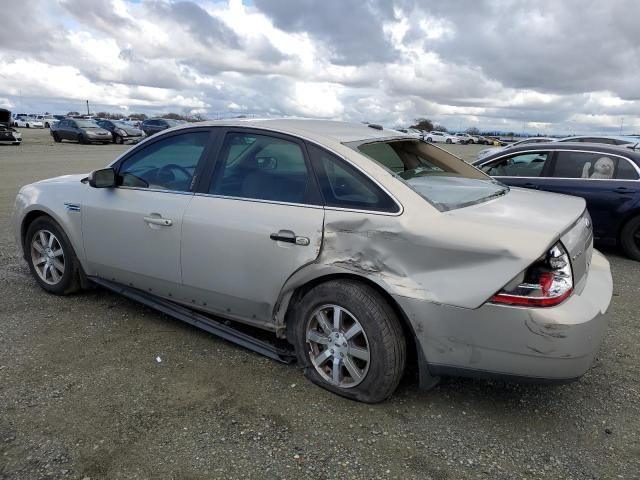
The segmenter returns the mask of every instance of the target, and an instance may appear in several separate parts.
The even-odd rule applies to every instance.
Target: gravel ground
[[[25,141],[21,147],[0,146],[0,458],[0,479],[240,478],[473,479],[562,478],[640,478],[640,369],[638,313],[640,306],[638,264],[607,250],[614,274],[615,296],[610,312],[610,327],[594,367],[579,382],[561,386],[510,385],[499,382],[447,379],[430,392],[420,392],[414,382],[406,379],[393,397],[382,405],[368,406],[343,399],[307,383],[296,365],[280,365],[101,289],[61,299],[45,293],[31,280],[25,263],[15,255],[11,226],[12,201],[20,185],[51,176],[85,171],[102,166],[128,147],[53,143],[46,131],[23,130]],[[451,146],[459,156],[473,158],[478,146]]]

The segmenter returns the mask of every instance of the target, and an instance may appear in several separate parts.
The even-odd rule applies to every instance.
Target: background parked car
[[[572,142],[593,143],[597,143],[613,145],[627,145],[639,143],[640,139],[627,137],[611,136],[570,136],[572,137],[567,137],[556,140],[556,141],[561,142]]]
[[[22,140],[21,134],[11,127],[11,112],[6,109],[0,109],[0,143],[10,143],[15,145],[19,145]]]
[[[58,123],[59,120],[54,117],[53,115],[46,114],[44,115],[36,115],[35,119],[43,123],[44,127],[46,128],[50,128],[50,126],[56,123]]]
[[[55,142],[60,142],[63,140],[68,140],[77,141],[84,144],[93,142],[108,143],[112,142],[112,133],[102,128],[94,120],[74,119],[65,119],[56,124],[51,126],[51,134]]]
[[[523,145],[496,153],[475,162],[475,166],[504,183],[515,186],[579,196],[585,199],[594,224],[594,236],[602,243],[619,245],[630,258],[640,261],[640,153],[624,147],[596,144],[556,142]]]
[[[184,123],[176,120],[159,118],[154,118],[152,119],[148,119],[142,122],[140,128],[148,137],[163,130],[176,126],[180,125]]]
[[[556,140],[549,137],[530,137],[525,139],[508,144],[495,148],[489,148],[481,150],[478,154],[478,159],[483,158],[486,156],[519,146],[544,142],[552,142]]]
[[[459,143],[460,139],[457,137],[449,134],[445,132],[437,131],[430,131],[432,132],[425,133],[424,137],[425,141],[432,143],[448,143],[450,144],[455,143]]]
[[[15,127],[28,128],[44,128],[44,124],[40,121],[32,117],[27,116],[15,117],[13,124]]]
[[[95,122],[102,128],[111,132],[114,143],[122,144],[125,143],[137,143],[146,136],[143,131],[125,123],[125,122],[113,120],[100,119]]]
[[[472,144],[478,143],[476,138],[471,135],[467,133],[462,132],[458,132],[453,135],[457,137],[461,140],[457,143]]]

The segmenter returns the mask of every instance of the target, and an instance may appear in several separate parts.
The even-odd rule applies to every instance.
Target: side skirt
[[[227,325],[195,311],[177,304],[134,288],[129,287],[97,277],[88,277],[91,281],[114,292],[159,311],[167,315],[218,336],[230,342],[285,364],[291,364],[295,359],[295,353],[291,350],[284,349]]]

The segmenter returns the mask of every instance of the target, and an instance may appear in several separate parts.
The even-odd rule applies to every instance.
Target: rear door
[[[304,143],[293,137],[247,129],[225,129],[222,136],[212,171],[187,209],[182,226],[182,277],[185,290],[191,302],[208,311],[263,326],[272,323],[272,312],[283,285],[294,272],[317,259],[322,243],[324,212]]]
[[[640,184],[637,168],[630,160],[622,156],[606,152],[558,150],[555,154],[545,175],[539,182],[540,188],[547,191],[579,196],[585,199],[594,224],[594,236],[599,239],[615,239],[621,222],[631,207],[636,203],[640,193]]]

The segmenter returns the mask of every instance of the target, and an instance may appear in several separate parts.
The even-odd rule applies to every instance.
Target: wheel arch
[[[428,369],[428,365],[424,351],[419,343],[415,330],[406,313],[384,286],[365,276],[343,271],[328,271],[305,281],[292,288],[288,292],[281,296],[280,302],[276,307],[276,332],[278,336],[286,338],[287,327],[292,319],[293,311],[296,304],[306,293],[319,284],[334,280],[350,280],[362,283],[373,289],[387,302],[399,319],[406,339],[407,351],[407,360],[406,367],[408,372],[417,376],[421,388],[427,389],[433,386],[438,382],[438,378],[431,375]]]

